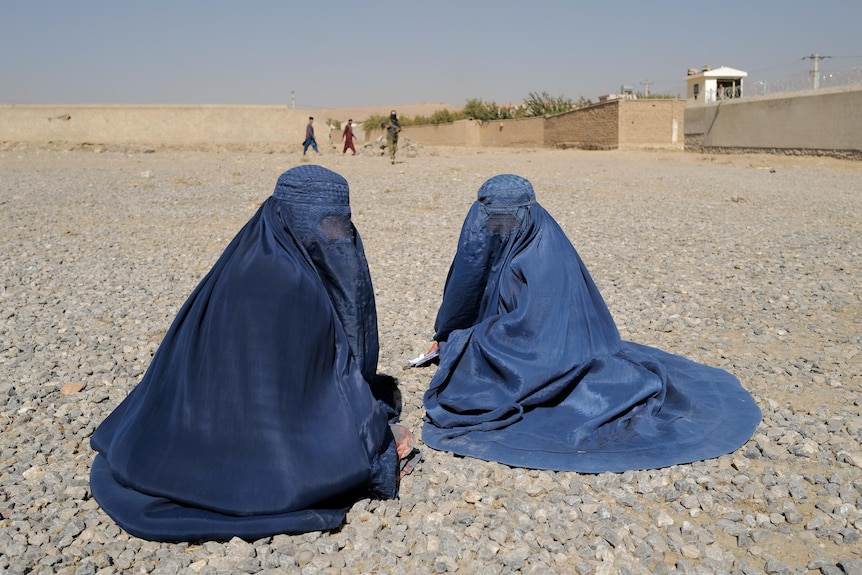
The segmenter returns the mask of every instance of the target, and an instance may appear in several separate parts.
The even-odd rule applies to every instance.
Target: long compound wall
[[[330,132],[323,119],[339,113],[332,110],[297,110],[282,106],[156,105],[0,105],[0,142],[11,142],[113,145],[164,146],[207,148],[226,146],[266,146],[281,150],[299,148],[309,113],[317,117],[315,124],[319,144],[340,147],[340,133]],[[672,100],[651,101],[614,101],[555,116],[486,122],[464,120],[449,125],[406,126],[403,136],[424,145],[485,146],[552,146],[594,149],[614,149],[628,145],[672,146],[671,123],[665,110]],[[360,141],[378,138],[382,131],[360,134]]]
[[[181,147],[244,144],[300,145],[309,114],[307,110],[297,110],[275,106],[185,106],[77,105],[73,106],[51,105],[0,105],[0,141],[45,143],[50,142],[108,144],[164,145]],[[315,121],[318,139],[328,131],[325,124]]]
[[[682,147],[694,151],[791,151],[795,153],[818,153],[862,159],[862,86],[856,86],[727,100],[713,105],[693,104],[678,100],[619,100],[602,103],[557,116],[481,123],[467,120],[439,126],[412,126],[405,128],[404,136],[424,145],[487,146],[549,146],[591,149],[623,149],[635,147]],[[223,146],[267,146],[276,149],[299,149],[309,113],[315,114],[319,144],[327,144],[331,135],[323,119],[338,112],[330,110],[297,110],[282,106],[232,106],[204,105],[186,106],[72,105],[0,105],[0,142],[51,143],[195,147],[208,148]],[[332,146],[340,146],[340,134],[334,134]],[[369,133],[366,138],[378,137],[380,133]]]
[[[685,111],[685,149],[693,151],[739,152],[751,151],[820,154],[862,159],[862,86],[855,86],[814,90],[793,93],[741,98],[736,100],[725,100],[715,104],[689,105]]]
[[[682,149],[682,127],[685,102],[681,100],[662,99],[658,100],[613,100],[553,116],[481,122],[466,120],[440,125],[410,126],[404,129],[404,136],[424,145],[481,146],[501,147],[512,146],[547,146],[605,150],[646,147]],[[368,134],[369,139],[379,137],[382,132]]]

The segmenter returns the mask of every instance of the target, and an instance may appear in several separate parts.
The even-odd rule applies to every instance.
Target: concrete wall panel
[[[685,142],[688,149],[751,150],[847,151],[862,154],[862,86],[853,86],[735,99],[709,105],[689,105],[685,111]]]

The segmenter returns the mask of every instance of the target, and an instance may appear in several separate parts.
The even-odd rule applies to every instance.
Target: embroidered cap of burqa
[[[661,467],[715,457],[735,450],[750,438],[760,420],[760,410],[732,374],[654,348],[622,341],[608,308],[579,255],[555,220],[537,202],[530,182],[515,175],[499,175],[484,183],[464,222],[435,325],[436,341],[440,342],[440,364],[424,397],[426,412],[422,441],[433,448],[520,467],[593,473]]]
[[[390,498],[396,496],[397,455],[388,422],[390,410],[372,396],[362,371],[373,374],[377,360],[377,327],[371,282],[362,244],[350,219],[347,181],[323,167],[307,165],[291,169],[280,177],[274,192],[236,236],[179,311],[140,383],[95,431],[90,444],[98,452],[91,471],[91,491],[103,509],[130,534],[156,541],[224,540],[236,536],[249,540],[280,533],[295,533],[336,528],[342,524],[350,504],[363,497]]]

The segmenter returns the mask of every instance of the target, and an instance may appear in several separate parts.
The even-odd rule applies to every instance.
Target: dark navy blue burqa
[[[440,342],[440,364],[425,395],[426,418],[422,441],[433,448],[520,467],[593,473],[661,467],[715,457],[735,450],[750,438],[760,420],[760,410],[732,374],[660,350],[621,340],[608,308],[574,247],[554,219],[536,202],[531,183],[517,176],[503,175],[487,180],[466,217],[437,317],[435,341]]]
[[[129,533],[147,539],[161,541],[225,540],[235,536],[250,540],[275,534],[334,529],[342,524],[350,504],[363,497],[391,498],[396,495],[397,455],[388,422],[391,411],[373,397],[365,378],[376,371],[378,348],[376,313],[371,282],[362,244],[350,218],[347,181],[321,166],[291,168],[279,178],[275,191],[233,240],[181,308],[141,382],[95,431],[90,444],[98,452],[91,471],[91,491],[104,510]]]

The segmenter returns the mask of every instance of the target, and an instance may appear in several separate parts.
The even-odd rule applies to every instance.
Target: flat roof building
[[[712,103],[722,100],[734,98],[739,98],[743,96],[743,79],[748,76],[746,72],[723,66],[714,69],[710,66],[704,66],[699,72],[695,69],[689,69],[686,79],[687,85],[687,99],[702,103]]]

